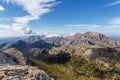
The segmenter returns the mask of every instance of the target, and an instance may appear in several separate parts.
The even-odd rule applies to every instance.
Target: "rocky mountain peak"
[[[92,35],[90,36],[94,35],[93,36],[103,35],[103,34],[96,32],[87,32],[83,34],[86,35]]]

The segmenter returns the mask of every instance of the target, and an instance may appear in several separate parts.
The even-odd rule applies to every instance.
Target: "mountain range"
[[[72,36],[62,37],[55,37],[45,38],[41,38],[41,36],[31,36],[27,38],[23,39],[19,39],[14,41],[15,40],[7,42],[2,44],[0,44],[0,48],[1,50],[9,48],[15,48],[20,49],[33,48],[31,47],[36,48],[48,48],[63,46],[68,46],[66,45],[73,46],[99,46],[103,47],[101,46],[106,47],[116,47],[120,46],[120,41],[118,40],[114,40],[102,34],[95,32],[87,32],[83,34],[80,33],[76,33],[76,34]]]
[[[6,42],[0,44],[0,62],[1,66],[0,67],[6,66],[7,67],[13,67],[18,65],[18,66],[15,70],[15,71],[19,70],[17,68],[21,69],[22,68],[25,70],[27,65],[36,66],[40,69],[45,71],[48,74],[44,74],[38,71],[39,75],[36,73],[33,74],[38,76],[33,78],[35,78],[35,80],[51,80],[53,79],[58,80],[119,80],[120,78],[120,41],[118,40],[114,40],[108,37],[103,34],[95,32],[87,32],[83,34],[81,33],[77,33],[71,36],[63,37],[46,37],[36,36],[32,36],[22,39],[18,39]],[[6,74],[7,78],[3,76],[3,80],[4,80],[10,77],[10,76]],[[26,76],[22,76],[23,80],[27,80]],[[32,77],[28,77],[30,80],[34,80]],[[24,67],[19,68],[20,65],[24,65]],[[44,76],[48,76],[48,75],[51,77],[44,78]],[[42,74],[44,75],[40,79],[41,73]],[[5,69],[4,72],[5,73],[7,69]],[[21,77],[21,74],[17,75]],[[30,74],[29,71],[28,69],[28,74]],[[1,75],[3,73],[0,73],[0,77]],[[32,68],[34,67],[30,67],[30,69]],[[15,74],[13,78],[16,76]],[[11,70],[10,70],[10,71],[14,72]]]

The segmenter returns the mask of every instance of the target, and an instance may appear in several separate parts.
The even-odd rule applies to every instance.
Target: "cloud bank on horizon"
[[[46,33],[49,34],[50,36],[58,36],[58,33],[59,35],[66,35],[66,34],[75,33],[75,32],[87,32],[87,31],[100,32],[100,33],[118,35],[120,34],[120,15],[116,15],[114,14],[115,12],[114,11],[115,8],[118,8],[120,6],[120,0],[111,0],[111,2],[107,2],[103,4],[100,4],[98,6],[94,6],[95,3],[94,4],[92,4],[92,2],[90,4],[87,5],[85,5],[86,3],[88,1],[89,4],[89,0],[79,1],[77,2],[77,1],[73,1],[74,2],[74,4],[72,2],[68,2],[68,1],[60,0],[60,1],[57,1],[57,0],[37,0],[35,1],[35,0],[1,0],[3,2],[3,4],[2,3],[0,3],[0,35],[1,37],[6,37],[6,36],[25,36],[25,35],[29,35],[29,34],[36,35],[36,34],[46,34]],[[53,21],[54,22],[53,25],[56,23],[60,23],[61,22],[61,24],[57,24],[56,27],[50,26],[48,24],[47,27],[49,28],[44,30],[41,30],[45,28],[42,28],[42,25],[39,25],[39,27],[41,26],[41,28],[36,27],[36,25],[35,25],[35,27],[33,27],[31,25],[28,24],[34,22],[34,24],[38,24],[38,23],[41,23],[40,19],[41,20],[41,17],[45,14],[52,12],[52,11],[54,12],[54,15],[52,15],[53,18],[50,18],[49,22]],[[97,8],[97,7],[101,5],[101,6],[104,6],[102,8],[98,9],[99,11],[101,11],[101,12],[97,12],[97,10],[92,11],[93,10],[93,6]],[[104,18],[107,18],[106,21],[104,21],[104,23],[101,23],[100,21],[98,22],[95,21],[100,18],[104,20]],[[56,10],[54,11],[51,8],[55,8],[56,5],[58,5],[59,3],[61,3],[60,5],[61,5],[60,7],[58,6],[59,8],[56,8]],[[111,13],[108,11],[109,13],[107,13],[107,9],[111,10],[109,8],[111,8],[112,7],[113,12]],[[17,8],[16,7],[21,7],[19,8],[20,13],[15,11]],[[100,16],[99,18],[95,18],[95,20],[92,20],[92,19],[94,19],[95,16]],[[89,10],[87,10],[89,6],[91,6],[91,4],[93,5],[92,7],[90,7],[90,9]],[[7,7],[7,5],[15,6],[11,8],[11,7]],[[11,13],[11,15],[9,17],[5,15],[7,15]],[[109,15],[109,17],[105,17],[105,15],[103,15],[103,13],[106,14],[106,16],[108,16]],[[16,14],[13,14],[11,12],[14,11]],[[6,23],[1,22],[4,20],[4,21],[6,21]],[[53,33],[53,34],[50,34],[50,32]],[[34,21],[39,20],[37,22]],[[83,5],[81,4],[80,3],[83,3]],[[48,18],[50,17],[47,15]],[[71,20],[69,19],[70,16]],[[80,19],[79,19],[79,16],[80,16]],[[62,18],[61,20],[59,18]],[[57,22],[57,20],[60,22]],[[59,9],[58,11],[57,9]],[[85,12],[85,10],[87,11]],[[89,14],[87,12],[89,12]],[[84,22],[82,22],[83,20]],[[118,6],[118,7],[115,7]],[[56,17],[59,17],[59,18]],[[91,20],[88,20],[91,19]],[[41,33],[44,32],[44,33]],[[17,14],[17,16],[16,15]],[[19,16],[18,15],[19,14]]]

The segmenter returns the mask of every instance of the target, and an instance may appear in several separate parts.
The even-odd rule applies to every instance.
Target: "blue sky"
[[[17,36],[33,35],[38,34],[48,34],[51,36],[64,35],[68,35],[72,33],[79,32],[83,33],[88,31],[99,32],[108,35],[120,35],[120,0],[68,0],[35,0],[0,0],[0,37]]]

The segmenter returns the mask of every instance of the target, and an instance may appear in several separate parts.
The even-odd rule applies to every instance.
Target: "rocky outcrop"
[[[3,52],[10,55],[15,57],[17,60],[19,64],[24,65],[26,64],[27,60],[23,55],[23,53],[18,50],[14,48],[9,48],[11,49],[4,50]]]
[[[25,65],[27,66],[19,65],[16,66],[12,65],[14,66],[8,65],[1,65],[0,68],[0,80],[54,80],[54,79],[48,76],[44,71],[40,70],[39,69],[35,67],[29,66]]]
[[[0,52],[0,80],[54,80],[54,79],[50,77],[43,71],[38,69],[38,68],[26,65],[26,61],[27,63],[26,59],[21,52],[16,49],[12,48],[10,49],[8,49]]]
[[[40,57],[44,56],[48,54],[49,49],[43,48],[44,49],[36,48],[32,48],[30,49],[29,49],[27,53],[29,53],[29,55],[31,55]],[[39,55],[40,56],[38,56],[38,55]]]
[[[6,64],[15,65],[19,64],[18,59],[15,57],[11,55],[4,52],[0,52],[0,66],[2,64]]]

